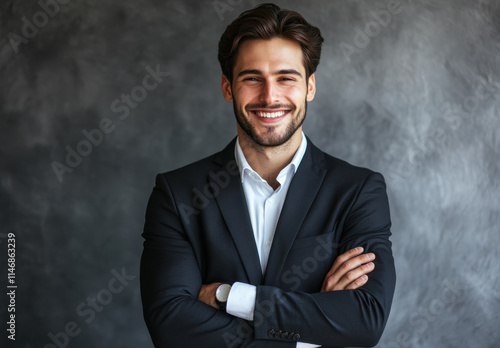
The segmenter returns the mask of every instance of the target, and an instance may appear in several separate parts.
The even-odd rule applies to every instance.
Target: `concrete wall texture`
[[[170,170],[218,151],[237,134],[231,105],[223,100],[220,90],[220,69],[216,58],[219,36],[237,14],[260,3],[252,0],[180,1],[71,1],[67,0],[3,1],[0,5],[0,117],[1,289],[8,292],[8,239],[15,239],[15,342],[8,339],[10,296],[0,296],[0,334],[9,347],[153,347],[143,321],[139,288],[139,264],[145,207],[157,173]],[[398,279],[392,312],[379,347],[498,347],[500,300],[499,265],[500,223],[500,3],[496,0],[385,0],[289,1],[275,1],[281,7],[298,11],[322,30],[325,41],[317,76],[317,96],[309,105],[304,130],[316,145],[332,155],[383,173],[387,181],[393,224],[393,243]]]

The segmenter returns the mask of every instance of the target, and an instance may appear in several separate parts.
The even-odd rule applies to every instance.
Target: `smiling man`
[[[148,205],[143,236],[145,240],[141,268],[141,290],[145,319],[155,347],[314,347],[373,346],[379,341],[389,314],[395,285],[394,263],[391,250],[389,209],[383,176],[367,169],[353,166],[317,149],[302,131],[308,102],[314,99],[316,89],[315,72],[320,59],[322,38],[319,30],[305,21],[300,14],[268,3],[242,14],[228,26],[219,43],[219,59],[222,69],[221,87],[224,98],[232,103],[237,122],[237,137],[221,152],[177,170],[159,175]]]
[[[297,132],[305,119],[306,109],[306,101],[310,101],[314,98],[315,88],[314,74],[307,78],[302,60],[302,51],[299,44],[289,39],[276,37],[268,40],[250,40],[243,42],[239,48],[239,56],[234,67],[235,78],[232,84],[224,74],[222,78],[222,87],[225,99],[233,103],[240,137],[250,135],[252,141],[263,148],[270,147],[278,147],[286,143],[295,135],[299,142],[295,141],[297,149],[301,136]]]

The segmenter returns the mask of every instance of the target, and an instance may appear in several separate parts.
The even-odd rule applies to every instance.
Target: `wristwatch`
[[[231,284],[229,284],[225,283],[218,286],[216,290],[215,297],[215,301],[221,311],[226,311],[227,301],[231,288]]]

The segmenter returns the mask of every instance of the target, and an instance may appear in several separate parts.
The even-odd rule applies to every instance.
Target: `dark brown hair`
[[[232,82],[233,69],[239,46],[244,40],[253,39],[269,39],[278,37],[292,40],[300,44],[303,54],[304,66],[308,77],[315,72],[320,60],[321,51],[321,47],[323,40],[319,29],[311,25],[298,13],[294,11],[284,10],[273,4],[267,3],[250,10],[244,12],[229,25],[221,37],[219,43],[218,58],[224,75]]]

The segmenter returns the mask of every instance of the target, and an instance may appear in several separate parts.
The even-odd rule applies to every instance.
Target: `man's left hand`
[[[213,307],[218,310],[219,310],[219,308],[215,301],[215,294],[218,287],[218,286],[222,284],[223,283],[211,283],[213,284],[208,284],[202,285],[198,296],[198,300],[203,302]]]

